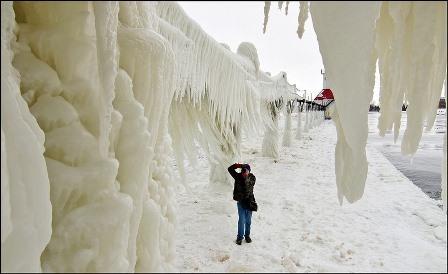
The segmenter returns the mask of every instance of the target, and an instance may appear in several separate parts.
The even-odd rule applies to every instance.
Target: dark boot
[[[245,240],[247,243],[251,243],[252,241],[249,235],[247,235],[246,237],[245,235]]]
[[[241,245],[242,243],[242,239],[237,239],[236,242],[237,245]]]

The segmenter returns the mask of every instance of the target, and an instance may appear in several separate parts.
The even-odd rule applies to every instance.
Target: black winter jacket
[[[245,179],[241,173],[238,173],[234,170],[237,168],[235,164],[228,167],[228,171],[235,180],[233,194],[233,200],[243,203],[243,207],[248,208],[249,201],[256,201],[253,193],[253,189],[256,181],[256,178],[251,172]]]

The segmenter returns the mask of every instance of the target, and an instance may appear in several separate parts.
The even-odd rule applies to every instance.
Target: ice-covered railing
[[[285,120],[283,136],[282,141],[282,145],[287,147],[291,146],[292,140],[292,113],[297,105],[299,109],[299,101],[303,98],[297,94],[297,89],[294,84],[293,86],[294,92],[290,92],[286,97],[285,95],[285,103],[284,114]],[[301,115],[298,115],[297,119],[301,119]],[[298,121],[299,125],[300,127],[300,121],[299,123]]]
[[[400,128],[401,107],[404,100],[408,103],[406,128],[401,145],[402,154],[415,154],[424,128],[431,128],[435,119],[437,105],[442,89],[443,82],[446,78],[447,43],[447,2],[390,2],[348,3],[312,2],[300,1],[299,25],[297,34],[301,37],[307,16],[308,5],[311,14],[329,84],[335,96],[335,107],[333,117],[337,127],[338,141],[336,148],[336,175],[338,190],[338,197],[341,204],[344,196],[350,203],[362,198],[367,172],[367,162],[365,151],[368,130],[367,121],[368,107],[372,99],[375,75],[375,66],[378,60],[381,81],[380,94],[381,115],[378,126],[381,135],[393,128],[396,139]],[[267,25],[270,3],[266,3],[264,24]]]
[[[260,76],[261,82],[258,83],[260,92],[261,104],[261,112],[265,128],[265,132],[262,144],[262,155],[276,159],[279,157],[279,138],[280,134],[278,122],[280,113],[289,100],[293,98],[296,91],[297,90],[295,86],[288,83],[287,79],[287,75],[284,71],[274,76],[269,76],[265,73],[261,72]]]
[[[199,142],[208,154],[211,164],[210,181],[229,181],[229,177],[226,171],[227,166],[239,158],[241,129],[253,132],[257,130],[259,122],[258,92],[252,83],[257,82],[259,63],[257,52],[252,44],[245,42],[241,43],[236,54],[215,40],[203,31],[201,27],[188,17],[183,10],[177,3],[169,2],[158,2],[157,7],[157,13],[160,17],[161,22],[159,26],[160,32],[172,43],[177,61],[175,65],[175,91],[170,116],[170,132],[173,139],[174,147],[181,173],[183,173],[183,159],[187,156],[193,163],[195,158],[195,142]],[[186,122],[189,126],[185,127]]]

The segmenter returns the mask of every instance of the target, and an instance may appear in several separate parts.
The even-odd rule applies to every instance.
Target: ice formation
[[[284,72],[272,78],[261,71],[256,47],[243,41],[235,53],[206,34],[175,2],[75,2],[62,4],[49,2],[2,2],[2,126],[1,131],[2,187],[2,271],[49,272],[149,272],[173,271],[175,216],[172,186],[174,182],[169,156],[172,149],[182,171],[184,157],[194,160],[196,143],[202,145],[211,163],[210,181],[228,182],[227,166],[239,157],[242,132],[258,132],[266,119],[261,116],[260,105],[291,90]]]
[[[292,138],[292,114],[299,98],[300,98],[296,93],[292,93],[289,98],[285,98],[285,109],[284,113],[285,119],[285,123],[282,142],[282,145],[287,147],[291,146]]]
[[[286,1],[285,11],[285,15],[288,15],[289,1]]]
[[[338,142],[336,148],[336,175],[339,201],[342,203],[344,196],[350,203],[362,198],[367,172],[367,162],[365,152],[367,133],[367,115],[368,107],[373,95],[375,65],[378,60],[381,81],[380,96],[381,115],[378,126],[381,135],[393,127],[396,139],[400,126],[401,107],[404,99],[409,106],[407,110],[408,116],[406,128],[401,145],[403,154],[415,154],[424,128],[429,128],[433,125],[444,79],[446,79],[447,42],[447,2],[385,2],[348,3],[311,2],[310,10],[329,84],[335,96],[335,109],[332,111],[338,134]],[[300,37],[303,18],[301,4],[298,32]],[[269,17],[265,10],[265,18]]]
[[[210,182],[226,182],[231,183],[231,178],[227,172],[227,167],[232,163],[240,159],[240,141],[242,128],[249,132],[257,131],[260,120],[258,96],[259,61],[256,49],[251,43],[241,42],[235,54],[209,36],[193,21],[186,14],[176,3],[160,2],[157,6],[157,12],[165,23],[163,33],[174,46],[176,59],[180,61],[175,64],[175,94],[170,111],[169,122],[170,133],[179,168],[183,173],[183,161],[186,157],[193,162],[196,155],[195,142],[199,143],[207,153],[211,165],[210,176]]]
[[[447,211],[447,132],[445,132],[443,148],[442,173],[441,171],[442,180],[441,182],[442,188],[441,186],[442,190],[441,196],[443,203],[443,207],[445,214]],[[447,95],[447,81],[445,78],[445,104],[447,101],[446,97]],[[447,122],[445,119],[445,129],[447,125]]]
[[[307,133],[309,129],[309,108],[308,104],[305,103],[304,107],[305,115],[305,122],[303,130],[304,133]],[[305,92],[305,100],[307,100],[306,94]]]
[[[447,134],[445,133],[443,148],[443,156],[442,167],[442,171],[441,176],[442,174],[442,191],[441,195],[443,203],[444,209],[443,207],[445,214],[447,211]]]
[[[271,2],[272,1],[265,1],[264,12],[264,16],[263,33],[267,32],[266,31],[266,29],[268,21],[268,16],[270,8]],[[281,9],[281,6],[280,7]]]
[[[278,7],[281,11],[283,4],[284,1],[278,1]]]
[[[172,148],[181,171],[184,157],[194,161],[196,143],[202,145],[211,163],[210,181],[224,182],[229,179],[225,167],[239,157],[242,130],[253,133],[263,124],[266,131],[262,149],[264,155],[278,158],[278,116],[290,93],[294,91],[283,72],[273,77],[261,71],[256,48],[244,41],[235,53],[206,34],[175,2],[74,2],[62,4],[47,2],[1,2],[1,49],[2,123],[1,128],[1,208],[2,213],[1,256],[3,272],[150,272],[173,271],[175,217],[172,190],[173,176],[168,157]],[[447,3],[425,5],[410,3],[410,12],[399,8],[386,10],[385,4],[343,5],[312,3],[310,9],[327,73],[338,105],[333,114],[338,128],[337,163],[336,170],[340,201],[344,195],[351,203],[362,195],[366,169],[364,145],[367,132],[366,110],[372,94],[376,52],[385,63],[395,61],[395,46],[410,38],[408,57],[402,57],[395,66],[405,78],[395,79],[387,73],[387,65],[380,63],[382,78],[399,86],[382,97],[383,102],[394,101],[405,79],[414,80],[404,93],[410,104],[409,134],[404,137],[404,149],[412,153],[425,120],[430,127],[434,109],[424,104],[432,103],[445,76],[446,58],[446,11],[439,12]],[[433,44],[429,46],[415,36],[386,34],[391,24],[399,30],[400,23],[414,33],[423,33]],[[301,8],[302,28],[306,19],[306,2]],[[264,31],[267,25],[270,2],[266,2]],[[446,171],[443,190],[446,202]],[[426,70],[431,80],[423,79]],[[416,68],[409,73],[405,67]],[[420,92],[429,88],[433,93]]]
[[[279,154],[279,140],[280,134],[278,126],[280,114],[286,103],[293,98],[296,91],[295,86],[288,83],[287,79],[287,75],[284,71],[277,75],[270,77],[262,72],[261,82],[259,89],[261,93],[260,97],[261,99],[261,112],[265,128],[265,132],[262,144],[262,156],[271,157],[278,160]]]
[[[2,272],[41,272],[40,256],[48,243],[51,235],[52,211],[50,200],[50,185],[44,155],[44,134],[30,113],[27,104],[21,95],[20,84],[26,84],[20,81],[19,75],[12,65],[14,54],[11,46],[15,40],[15,16],[11,2],[1,2],[1,9],[1,121],[1,266]],[[42,87],[51,91],[51,83],[47,86],[40,81],[33,93],[40,92]],[[37,77],[33,80],[45,80],[36,78],[43,75],[39,74],[31,77]],[[50,79],[51,75],[46,80]]]
[[[301,139],[302,135],[302,114],[303,104],[300,102],[298,102],[297,115],[297,125],[295,138],[297,139]]]
[[[298,19],[298,26],[297,33],[299,38],[302,38],[304,31],[304,26],[306,21],[308,17],[308,12],[309,8],[308,1],[300,1],[300,9]]]

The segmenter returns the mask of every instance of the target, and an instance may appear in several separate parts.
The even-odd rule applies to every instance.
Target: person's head
[[[247,177],[249,175],[250,171],[250,166],[248,165],[244,165],[241,169],[241,174],[245,177]]]

